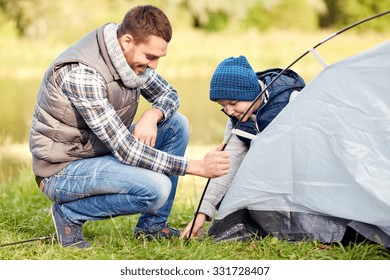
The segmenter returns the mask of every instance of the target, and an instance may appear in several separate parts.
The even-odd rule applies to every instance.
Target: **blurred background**
[[[31,156],[28,149],[29,126],[40,82],[45,70],[56,56],[86,33],[108,22],[120,22],[127,11],[135,5],[152,4],[162,9],[170,19],[173,27],[173,37],[168,49],[168,55],[160,60],[157,71],[177,89],[181,99],[180,111],[188,117],[191,127],[191,137],[188,156],[202,157],[204,151],[222,141],[226,118],[219,110],[219,106],[208,100],[209,81],[214,70],[220,61],[229,56],[245,55],[256,71],[277,67],[284,68],[306,51],[334,32],[350,24],[378,13],[390,10],[390,0],[212,0],[171,0],[149,1],[113,0],[0,0],[0,181],[16,175],[22,168],[30,168]],[[389,39],[390,31],[390,15],[386,15],[355,28],[329,41],[317,50],[329,64],[368,49]],[[309,83],[323,68],[309,55],[292,67]],[[141,109],[150,105],[143,99]]]

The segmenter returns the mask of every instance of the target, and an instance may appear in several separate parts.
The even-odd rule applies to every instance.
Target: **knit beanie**
[[[221,100],[253,101],[260,92],[260,88],[256,74],[248,62],[245,56],[240,56],[238,57],[229,57],[222,61],[217,67],[212,77],[210,84],[210,98],[212,101]]]

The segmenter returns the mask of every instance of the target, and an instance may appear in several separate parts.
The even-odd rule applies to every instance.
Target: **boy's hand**
[[[203,226],[206,220],[206,215],[203,213],[198,213],[194,227],[192,232],[191,237],[189,235],[194,219],[193,218],[182,232],[181,231],[180,239],[186,238],[195,238],[199,237],[199,231]]]

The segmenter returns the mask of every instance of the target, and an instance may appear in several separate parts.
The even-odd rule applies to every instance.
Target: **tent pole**
[[[49,235],[51,236],[44,236],[37,238],[29,239],[15,242],[0,244],[0,247],[3,247],[16,245],[26,243],[37,241],[45,240],[50,239],[54,239],[57,237],[53,235]]]

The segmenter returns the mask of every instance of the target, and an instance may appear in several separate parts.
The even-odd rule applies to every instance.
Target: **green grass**
[[[148,242],[142,239],[135,239],[132,232],[137,220],[138,215],[118,217],[101,221],[87,222],[84,228],[84,235],[93,247],[89,250],[80,250],[76,248],[63,248],[54,240],[37,241],[12,246],[0,247],[0,260],[128,260],[256,260],[261,259],[274,260],[390,260],[390,252],[382,246],[375,244],[364,243],[344,245],[338,244],[323,244],[316,242],[306,242],[290,243],[270,237],[246,242],[215,242],[210,239],[184,241],[179,239]],[[0,183],[0,244],[7,243],[45,236],[52,235],[54,231],[49,210],[51,202],[42,195],[34,183],[32,172],[28,169],[23,169],[18,178],[11,178]],[[178,228],[183,228],[190,219],[203,187],[203,181],[189,177],[180,181],[178,193],[170,219],[171,225]]]

